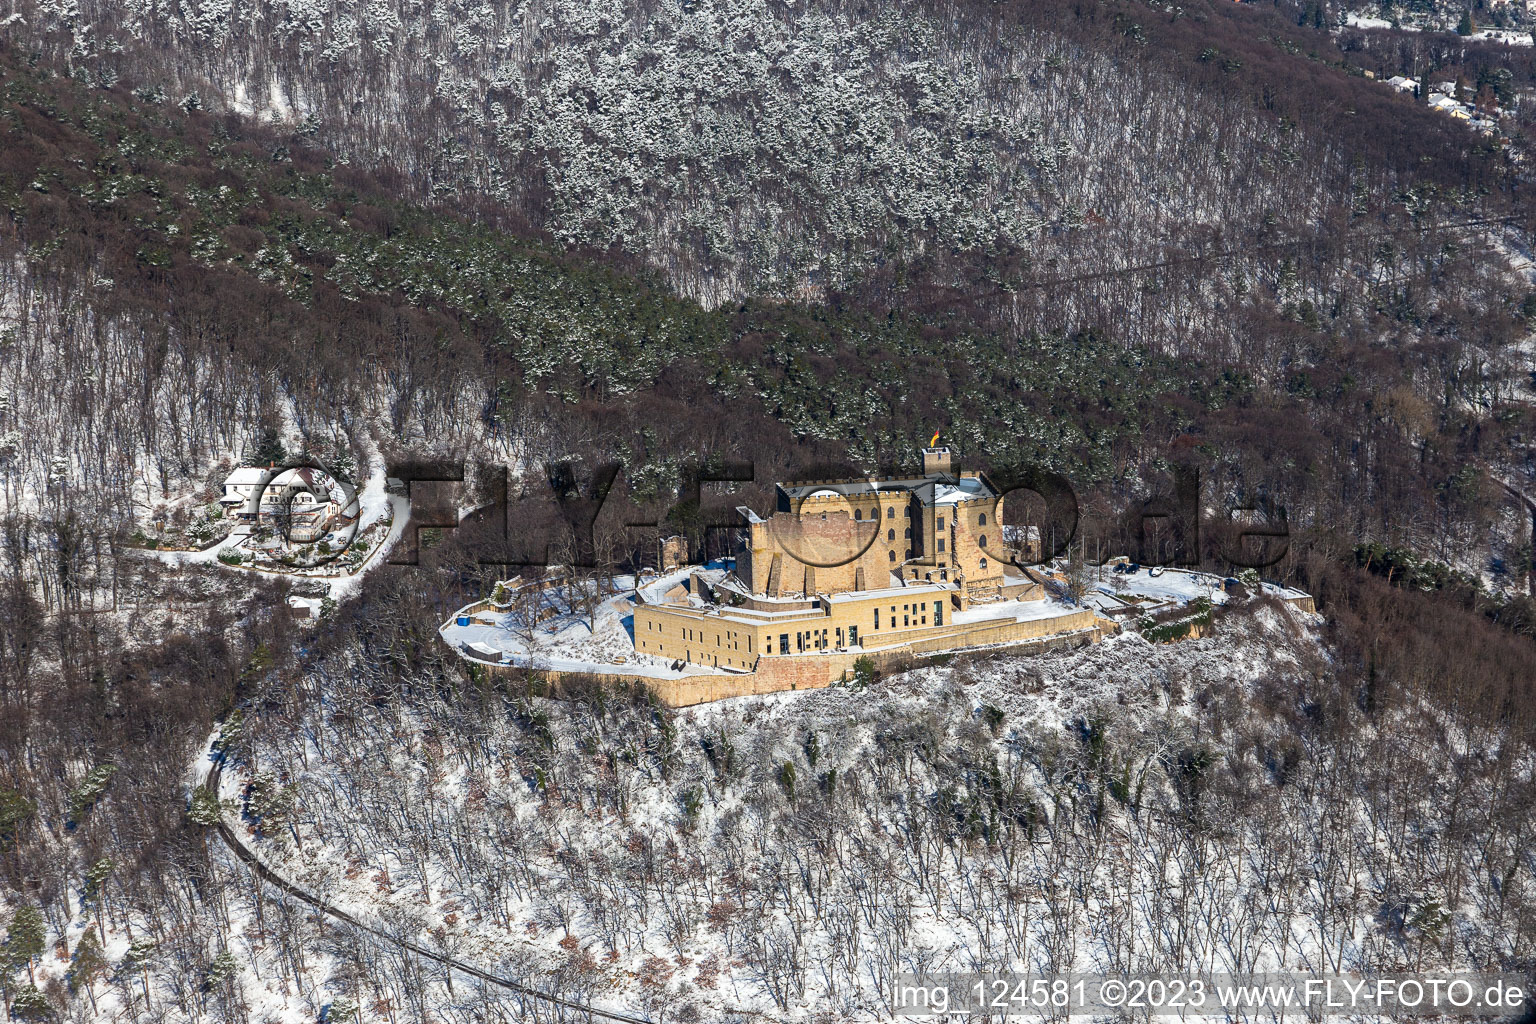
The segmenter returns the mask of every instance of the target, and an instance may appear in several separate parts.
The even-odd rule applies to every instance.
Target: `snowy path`
[[[404,533],[410,518],[410,498],[398,495],[387,495],[384,508],[392,511],[391,526],[386,538],[369,553],[369,557],[354,574],[333,579],[330,584],[329,597],[339,603],[354,595],[358,590],[366,573],[387,559],[388,554]],[[366,523],[360,518],[360,530],[377,521],[382,516],[381,512]],[[365,504],[364,519],[368,515]]]
[[[358,531],[362,532],[381,519],[394,503],[393,496],[387,495],[387,469],[382,455],[371,438],[366,438],[369,461],[369,476],[356,495],[359,505]],[[398,506],[395,506],[398,520]]]
[[[253,872],[269,885],[315,908],[323,914],[348,925],[366,935],[490,984],[561,1008],[578,1011],[595,1018],[632,1024],[652,1024],[645,1018],[632,1016],[553,996],[498,976],[460,960],[434,951],[410,940],[396,937],[385,930],[331,904],[274,871],[241,838],[237,830],[229,825],[221,813],[216,829],[220,838],[235,857],[249,866]],[[222,761],[216,755],[209,755],[212,763],[204,778],[204,787],[221,799]]]
[[[168,550],[140,548],[128,548],[127,550],[144,554],[155,558],[170,565],[177,566],[212,563],[223,565],[217,561],[219,553],[246,539],[244,535],[231,534],[211,547],[196,551]]]

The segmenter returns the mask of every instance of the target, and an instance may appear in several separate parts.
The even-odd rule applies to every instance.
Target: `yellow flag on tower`
[[[936,430],[930,442],[929,448],[936,447],[940,432]]]

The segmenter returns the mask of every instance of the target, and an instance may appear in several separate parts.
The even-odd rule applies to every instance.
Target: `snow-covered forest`
[[[830,4],[553,2],[528,3],[261,3],[187,6],[40,4],[30,16],[77,39],[68,60],[84,76],[115,76],[128,66],[174,101],[191,98],[312,126],[354,158],[369,162],[392,150],[421,188],[485,193],[530,211],[563,241],[651,254],[684,291],[713,302],[764,288],[783,293],[841,285],[891,253],[913,247],[1045,246],[1041,261],[1049,266],[1051,236],[1095,222],[1106,226],[1095,261],[1114,251],[1147,252],[1185,230],[1258,220],[1268,207],[1305,219],[1320,213],[1336,170],[1319,160],[1281,196],[1250,187],[1259,167],[1295,147],[1241,104],[1043,34],[1019,32],[984,40],[913,8]],[[1180,149],[1179,175],[1166,175],[1174,148]]]
[[[1345,219],[1384,210],[1413,184],[1394,168],[1406,153],[1392,119],[1418,134],[1413,148],[1438,155],[1451,133],[1408,103],[1372,105],[1392,160],[1367,168],[1357,158],[1377,141],[1315,131],[1292,111],[1256,108],[1244,89],[1220,89],[1223,68],[1235,73],[1245,62],[1216,31],[1195,60],[1203,76],[1162,64],[1157,10],[1130,5],[1108,25],[1062,33],[1046,13],[1020,16],[963,4],[865,4],[582,0],[226,2],[171,5],[110,0],[29,0],[17,7],[31,35],[65,58],[73,75],[104,85],[130,75],[142,93],[174,102],[237,110],[301,129],[369,167],[388,159],[421,195],[485,195],[512,206],[562,242],[620,249],[653,263],[683,293],[713,304],[747,294],[813,295],[850,287],[879,267],[967,250],[1019,253],[1019,267],[992,280],[1009,292],[1023,281],[1096,275],[1191,254],[1329,234]],[[1210,293],[1197,288],[1151,313],[1133,341],[1165,336],[1213,312]],[[1150,272],[1081,308],[1055,294],[1056,323],[1140,304]],[[1262,258],[1231,273],[1262,278],[1278,262]],[[1027,330],[1047,325],[1028,301],[1015,314]],[[1108,33],[1114,45],[1086,45],[1083,32]],[[1301,283],[1332,290],[1336,280]]]
[[[939,423],[962,449],[1001,464],[1040,463],[1104,491],[1110,515],[1146,495],[1176,438],[1194,438],[1218,494],[1237,502],[1283,493],[1293,521],[1402,547],[1479,577],[1497,560],[1496,586],[1517,583],[1527,536],[1522,506],[1479,468],[1518,485],[1532,477],[1521,403],[1531,369],[1529,247],[1520,224],[1458,226],[1488,205],[1426,182],[1381,196],[1363,184],[1342,224],[1370,224],[1302,248],[1286,242],[1048,289],[939,289],[933,271],[877,309],[873,294],[828,306],[757,302],[707,309],[620,255],[571,255],[497,205],[423,208],[400,200],[406,177],[339,166],[303,132],[214,117],[30,67],[9,49],[5,202],[12,215],[0,277],[5,313],[0,400],[0,485],[13,512],[42,516],[27,532],[67,554],[56,560],[31,540],[11,546],[55,604],[68,600],[57,574],[106,576],[92,551],[209,500],[221,466],[250,455],[254,439],[276,431],[287,450],[363,466],[371,453],[446,454],[526,466],[563,459],[620,461],[631,490],[652,496],[676,484],[684,462],[710,455],[758,460],[761,484],[798,462],[849,459],[866,466],[909,459],[916,430]],[[1331,143],[1295,149],[1296,167],[1213,193],[1191,183],[1184,196],[1229,194],[1232,215],[1297,178],[1326,196]],[[1094,248],[1107,223],[1068,233],[1084,259],[1114,268],[1120,246]],[[1036,332],[997,318],[991,297],[1052,323]],[[1172,154],[1146,154],[1145,168],[1171,166]],[[1194,167],[1212,150],[1190,144]]]
[[[452,690],[363,712],[382,680],[354,655],[281,702],[313,728],[269,729],[241,738],[242,773],[253,774],[281,808],[258,821],[265,857],[344,906],[371,909],[467,956],[585,1001],[646,1007],[660,1019],[733,1019],[733,1011],[864,1020],[887,1014],[896,976],[906,970],[1165,971],[1341,970],[1510,964],[1530,955],[1528,886],[1504,887],[1530,858],[1530,818],[1513,812],[1536,796],[1531,758],[1503,747],[1504,728],[1451,720],[1404,693],[1367,716],[1310,625],[1279,605],[1225,619],[1221,639],[1155,648],[1134,637],[1035,662],[1004,659],[912,672],[857,690],[728,701],[674,714],[620,695],[553,704],[491,689],[474,699]],[[361,1004],[386,996],[376,965],[331,963],[350,986],[294,972],[294,989],[317,1005],[345,994]],[[444,989],[421,989],[419,1012],[458,1001]]]
[[[83,1019],[99,1014],[227,1019],[509,1020],[558,1011],[399,948],[405,940],[549,995],[652,1020],[883,1020],[897,973],[924,968],[1143,971],[1509,969],[1530,957],[1533,770],[1530,703],[1509,703],[1521,684],[1506,639],[1459,669],[1433,602],[1400,607],[1380,584],[1337,596],[1334,624],[1264,601],[1222,618],[1216,637],[1156,647],[1134,636],[1032,660],[994,654],[822,691],[667,710],[632,692],[590,690],[556,702],[478,676],[444,649],[415,646],[408,587],[387,588],[295,671],[280,642],[259,648],[244,671],[245,698],[214,739],[225,761],[221,791],[194,790],[171,864],[69,855],[79,893],[45,902],[46,933],[70,955],[36,965],[32,978]],[[207,827],[221,812],[268,866],[374,929],[365,933],[260,884]],[[124,783],[158,794],[208,767],[209,738],[186,733],[173,749],[186,759],[153,787],[126,761]],[[88,834],[125,826],[126,791],[103,800],[82,783],[73,813]],[[1372,632],[1423,630],[1366,665]]]
[[[1532,962],[1532,679],[1536,277],[1527,164],[1363,74],[1362,63],[1418,74],[1424,61],[1519,96],[1536,72],[1501,49],[1316,29],[1300,4],[738,2],[238,3],[16,0],[0,10],[0,895],[0,996],[18,1019],[413,1023],[580,1018],[580,1013],[432,959],[445,955],[524,987],[649,1021],[883,1018],[892,973],[921,967],[1521,969]],[[1066,558],[1137,552],[1142,514],[1198,468],[1205,562],[1223,572],[1228,506],[1285,507],[1290,553],[1267,572],[1317,596],[1317,619],[1266,603],[1219,618],[1212,637],[1155,645],[1129,634],[1082,652],[961,659],[842,688],[671,711],[632,690],[542,697],[531,678],[485,678],[442,645],[435,626],[499,578],[455,537],[422,539],[420,567],[375,566],[314,624],[284,614],[293,580],[145,552],[162,538],[210,536],[226,470],[301,455],[375,476],[414,458],[465,461],[459,509],[485,501],[486,464],[509,466],[516,540],[568,529],[552,497],[590,494],[605,464],[621,466],[604,534],[649,517],[703,547],[704,511],[688,501],[689,466],[714,456],[754,463],[755,480],[720,498],[727,513],[810,466],[904,467],[936,428],[969,459],[1062,472],[1079,492],[1080,540]],[[252,872],[228,839],[366,924],[348,926]],[[647,558],[643,537],[605,551],[605,573]],[[223,756],[222,792],[201,790],[211,739]]]

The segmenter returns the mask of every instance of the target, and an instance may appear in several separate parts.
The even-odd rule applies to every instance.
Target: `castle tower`
[[[955,454],[949,446],[939,446],[922,448],[923,472],[924,476],[941,475],[955,475]]]

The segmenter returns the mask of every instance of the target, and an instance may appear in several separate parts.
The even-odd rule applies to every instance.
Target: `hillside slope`
[[[27,36],[68,62],[74,75],[102,85],[129,79],[146,95],[253,114],[314,132],[351,161],[394,164],[419,197],[464,193],[503,201],[563,242],[621,249],[651,262],[678,290],[712,304],[746,294],[815,295],[855,285],[877,269],[965,251],[1003,260],[981,278],[1010,289],[1030,280],[1095,275],[1208,248],[1260,250],[1263,243],[1335,232],[1352,218],[1384,213],[1420,184],[1497,190],[1497,158],[1424,109],[1346,77],[1326,35],[1208,0],[1177,14],[1126,1],[1089,10],[1068,4],[785,4],[540,0],[416,3],[403,0],[154,4],[122,0],[29,0],[19,6]],[[1049,329],[1129,305],[1125,292],[1096,288],[1050,317],[1032,309],[1014,312],[1024,329]],[[1166,324],[1132,340],[1169,342]],[[1190,309],[1174,303],[1165,315],[1188,323]]]
[[[364,465],[376,445],[396,454],[457,454],[529,470],[560,459],[619,460],[633,498],[665,503],[688,460],[708,455],[757,461],[759,486],[815,462],[900,465],[934,428],[994,468],[1034,464],[1067,473],[1098,509],[1086,529],[1125,550],[1135,529],[1118,515],[1155,489],[1170,460],[1201,465],[1215,496],[1238,503],[1275,495],[1287,506],[1294,530],[1333,533],[1330,551],[1367,539],[1419,551],[1479,577],[1492,565],[1512,566],[1490,584],[1520,587],[1525,513],[1482,470],[1530,489],[1528,335],[1536,303],[1512,267],[1520,228],[1495,232],[1478,220],[1482,200],[1430,188],[1362,234],[1321,240],[1304,261],[1294,244],[1169,264],[1143,280],[1110,273],[1080,286],[1135,305],[1103,326],[1020,335],[1000,329],[987,292],[888,282],[895,305],[881,305],[873,291],[824,303],[752,302],[708,309],[619,254],[564,249],[494,202],[420,205],[388,167],[371,174],[341,163],[302,132],[179,109],[121,86],[96,89],[5,43],[0,195],[7,213],[0,270],[9,358],[0,367],[0,480],[10,511],[64,526],[66,560],[35,556],[41,577],[102,575],[95,551],[176,514],[267,431],[288,447]],[[1093,323],[1066,286],[1011,293],[1062,320]]]
[[[571,248],[504,203],[451,190],[427,200],[409,173],[346,162],[306,126],[182,108],[134,71],[154,48],[62,54],[31,14],[0,39],[0,874],[8,939],[0,979],[17,1015],[74,1019],[475,1023],[534,1010],[345,927],[266,887],[218,848],[211,795],[194,790],[215,727],[248,841],[318,890],[378,914],[390,930],[553,989],[669,1019],[879,1015],[891,971],[925,962],[1131,968],[1213,964],[1528,969],[1532,955],[1532,670],[1529,525],[1486,471],[1526,486],[1533,477],[1529,333],[1536,302],[1515,266],[1530,244],[1490,157],[1433,128],[1438,148],[1347,165],[1361,206],[1304,175],[1316,138],[1335,156],[1359,140],[1313,133],[1290,165],[1284,139],[1330,127],[1337,109],[1260,146],[1258,190],[1293,172],[1311,239],[1298,246],[1284,210],[1181,260],[1120,274],[1129,244],[1092,256],[1093,221],[1043,230],[1109,270],[1082,281],[1018,288],[1028,249],[939,250],[920,230],[848,290],[821,300],[716,302],[721,271],[690,285],[666,255]],[[970,458],[1065,471],[1080,490],[1088,550],[1134,551],[1142,506],[1176,465],[1204,471],[1204,508],[1275,497],[1290,509],[1291,554],[1271,571],[1316,593],[1321,622],[1262,606],[1172,648],[1125,636],[1093,651],[953,664],[842,689],[671,712],[632,692],[548,702],[529,679],[486,680],[440,643],[434,624],[487,586],[492,571],[451,538],[425,546],[421,567],[377,566],[343,605],[307,628],[286,615],[284,581],[209,565],[162,565],[129,548],[210,509],[226,464],[280,449],[340,463],[435,455],[504,463],[533,498],[587,484],[607,459],[624,466],[623,489],[654,516],[676,502],[688,462],[715,454],[756,461],[757,479],[727,502],[762,501],[767,482],[831,461],[899,467],[938,428]],[[1136,78],[1117,63],[1183,27],[1112,19],[1113,44],[1049,71]],[[1192,75],[1253,86],[1254,65],[1223,43]],[[246,60],[234,38],[186,63]],[[1159,246],[1171,224],[1150,214],[1137,227]],[[520,536],[553,525],[518,510]],[[668,528],[700,531],[686,503]],[[1234,217],[1260,200],[1217,196]]]

